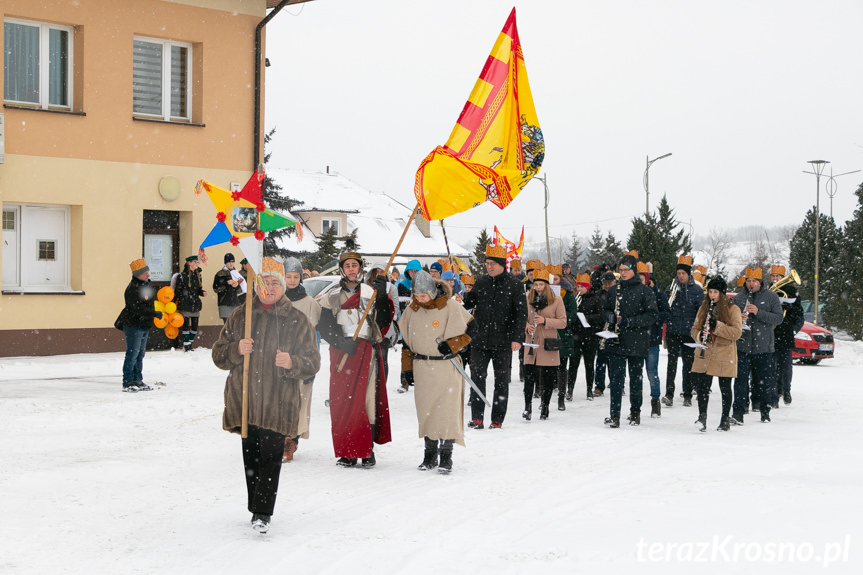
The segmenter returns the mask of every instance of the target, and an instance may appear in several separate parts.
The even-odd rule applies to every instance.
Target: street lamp
[[[644,187],[646,195],[645,217],[647,218],[649,211],[649,189],[648,172],[651,165],[655,162],[664,158],[668,157],[672,155],[672,153],[668,153],[649,161],[649,156],[646,156],[646,168],[644,173],[643,182]]]
[[[818,311],[819,275],[819,258],[820,236],[820,178],[824,169],[829,162],[822,160],[807,161],[812,165],[813,171],[808,173],[812,173],[816,175],[816,233],[814,283],[814,314],[813,318],[816,325],[818,324]]]
[[[830,199],[830,215],[831,219],[833,218],[832,211],[833,199],[837,192],[837,185],[835,181],[835,178],[846,175],[860,172],[862,170],[857,170],[835,175],[835,177],[832,173],[832,165],[831,168],[831,173],[827,180],[825,184],[825,190],[827,194]]]

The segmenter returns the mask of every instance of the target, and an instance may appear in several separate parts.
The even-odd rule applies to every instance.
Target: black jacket
[[[670,315],[670,308],[668,303],[667,296],[660,291],[655,287],[650,287],[653,291],[657,304],[658,315],[657,320],[651,328],[650,342],[649,343],[650,347],[658,346],[662,344],[663,332],[662,326],[669,321]]]
[[[655,324],[658,314],[657,305],[653,290],[642,284],[637,274],[628,280],[620,280],[617,285],[610,289],[604,305],[605,318],[609,325],[609,330],[618,332],[620,341],[608,340],[605,351],[610,355],[615,355],[641,357],[647,357],[649,349],[650,329]],[[616,320],[615,309],[618,294],[620,290],[620,303],[619,314],[622,318],[619,326],[615,329]]]
[[[201,274],[200,270],[195,270],[185,269],[177,279],[174,300],[176,302],[178,311],[185,312],[200,312],[202,308],[202,302],[200,298],[204,295],[203,289],[201,287]]]
[[[472,311],[477,324],[478,333],[471,343],[473,347],[484,349],[510,349],[512,342],[523,343],[525,326],[527,319],[527,307],[521,283],[508,273],[502,273],[494,277],[487,275],[477,279],[473,290],[465,295],[464,302],[465,309]]]
[[[239,284],[235,287],[228,284],[228,281],[232,279],[230,270],[224,268],[215,274],[213,282],[213,289],[216,293],[218,298],[218,306],[236,307],[240,304],[239,297],[242,289]]]
[[[785,313],[782,323],[774,328],[774,346],[776,350],[794,349],[795,345],[794,336],[802,329],[804,321],[803,309],[799,299],[796,287],[787,284],[783,289],[788,299],[794,299],[794,303],[781,303],[782,308]]]
[[[148,328],[153,326],[153,318],[161,317],[162,313],[156,311],[154,305],[156,298],[156,290],[150,285],[149,281],[145,282],[133,277],[124,292],[125,307],[121,312],[115,323],[116,328],[121,329],[125,326],[141,328]]]
[[[665,292],[669,295],[675,285],[678,287],[675,299],[670,305],[670,312],[667,320],[666,333],[681,336],[687,341],[691,341],[690,332],[693,325],[699,308],[705,296],[704,290],[690,277],[688,284],[681,284],[676,278]]]
[[[603,325],[602,306],[602,300],[596,292],[592,291],[587,291],[581,298],[577,311],[583,313],[591,328],[585,328],[577,316],[572,323],[572,330],[577,341],[578,340],[589,338],[597,339],[594,334],[602,329]],[[577,294],[574,299],[578,300]]]

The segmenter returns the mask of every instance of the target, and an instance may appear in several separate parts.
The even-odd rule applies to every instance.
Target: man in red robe
[[[330,344],[330,408],[335,456],[339,458],[337,464],[344,467],[354,467],[361,458],[361,466],[368,468],[376,464],[372,443],[383,444],[392,441],[381,346],[381,330],[391,322],[384,275],[376,278],[372,287],[363,283],[363,259],[357,252],[345,252],[340,255],[339,266],[341,276],[340,289],[333,291],[321,301],[322,315],[317,328],[322,338]]]

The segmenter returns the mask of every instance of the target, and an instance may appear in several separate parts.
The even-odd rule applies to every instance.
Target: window
[[[191,121],[190,109],[191,95],[191,68],[192,48],[191,44],[152,39],[135,38],[133,45],[133,113],[137,115],[162,119],[166,121]]]
[[[2,254],[2,286],[4,290],[17,289],[24,291],[70,291],[69,268],[70,222],[70,210],[69,206],[3,204]]]
[[[72,43],[73,27],[63,26],[7,18],[4,22],[4,98],[7,103],[30,105],[45,109],[71,109],[72,101]]]
[[[340,220],[336,218],[322,218],[322,234],[327,234],[330,228],[334,228],[335,232],[334,232],[337,237],[341,237],[340,228]]]

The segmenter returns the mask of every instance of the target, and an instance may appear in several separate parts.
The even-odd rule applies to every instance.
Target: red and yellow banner
[[[515,9],[513,8],[494,46],[446,144],[435,148],[422,162],[416,174],[414,192],[423,215],[428,221],[441,219],[490,201],[503,210],[540,169],[545,153],[545,145],[533,102],[516,25]]]
[[[524,242],[524,225],[522,228],[520,241],[517,246],[512,242],[506,239],[500,232],[496,226],[494,226],[495,237],[492,241],[492,245],[497,246],[501,246],[505,248],[507,253],[507,263],[514,259],[522,259],[522,254]]]

